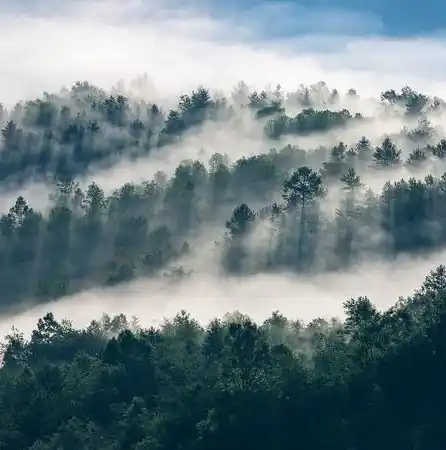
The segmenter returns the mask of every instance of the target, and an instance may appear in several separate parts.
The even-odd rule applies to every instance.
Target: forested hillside
[[[142,279],[163,279],[166,285],[186,283],[206,268],[226,280],[287,273],[298,277],[342,273],[368,261],[394,262],[399,257],[427,256],[446,247],[446,131],[442,126],[446,110],[445,101],[408,88],[384,91],[379,99],[366,99],[374,108],[361,108],[364,101],[354,89],[341,93],[322,82],[287,93],[279,87],[256,92],[241,82],[228,97],[201,87],[180,97],[173,109],[117,90],[108,92],[83,81],[69,89],[18,104],[12,109],[1,108],[0,194],[18,197],[0,216],[0,310],[3,315],[17,314],[36,305],[44,305],[93,288],[117,287]],[[446,267],[433,268],[421,288],[386,311],[379,310],[367,296],[344,300],[345,318],[315,319],[309,323],[276,312],[261,324],[242,314],[230,314],[204,325],[183,311],[158,327],[147,328],[123,316],[96,318],[84,330],[49,313],[40,319],[29,338],[14,328],[3,345],[0,375],[0,450],[130,449],[135,450],[256,449],[429,450],[442,448],[446,441],[442,421],[446,392],[443,381],[446,368]],[[137,181],[134,176],[111,189],[100,185],[105,173],[120,181],[123,164],[137,171],[150,166],[151,175]],[[20,193],[26,186],[32,197],[33,187],[44,186],[50,193],[42,209]],[[232,136],[226,149],[219,136]]]

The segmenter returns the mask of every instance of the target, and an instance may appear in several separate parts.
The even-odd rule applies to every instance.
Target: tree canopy
[[[368,117],[354,107],[359,95],[352,89],[345,96],[321,83],[286,93],[279,87],[258,92],[241,83],[228,99],[202,86],[180,97],[172,109],[118,92],[107,92],[86,82],[77,82],[70,90],[0,109],[0,188],[5,194],[35,182],[51,190],[45,207],[38,208],[23,193],[0,213],[0,311],[5,317],[44,304],[92,288],[99,289],[148,278],[181,284],[194,276],[194,262],[211,252],[219,276],[228,278],[286,272],[301,276],[339,272],[356,267],[365,259],[386,261],[444,250],[446,243],[446,139],[439,122],[446,104],[409,88],[384,91],[378,101],[381,113],[405,123],[399,132],[365,135],[360,132],[383,117]],[[0,450],[106,450],[271,449],[430,450],[445,446],[442,415],[446,392],[442,378],[446,368],[446,267],[441,265],[430,272],[422,285],[411,297],[396,299],[393,307],[380,311],[366,295],[344,301],[344,319],[315,319],[307,324],[277,312],[259,324],[241,313],[201,324],[184,310],[158,327],[146,328],[126,316],[94,318],[84,330],[50,312],[39,319],[30,337],[13,328],[2,345],[0,376]],[[172,172],[157,170],[143,181],[130,180],[111,190],[93,179],[98,172],[113,174],[124,160],[136,167],[141,161],[159,161],[197,142],[190,138],[221,130],[242,130],[258,151],[234,158],[235,149],[214,153],[210,158],[184,159]],[[344,139],[348,130],[355,130],[355,138]]]

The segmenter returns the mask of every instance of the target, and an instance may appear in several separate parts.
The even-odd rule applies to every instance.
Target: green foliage
[[[375,151],[373,154],[373,158],[377,166],[383,166],[387,167],[396,166],[400,163],[401,154],[401,150],[398,150],[396,146],[388,136],[383,140],[381,145],[376,147]]]
[[[345,322],[316,320],[306,325],[290,321],[276,312],[260,326],[243,316],[213,321],[204,329],[184,311],[158,328],[145,329],[131,326],[123,316],[104,318],[82,330],[74,329],[69,323],[57,322],[51,314],[41,318],[29,341],[16,331],[8,337],[3,350],[4,359],[0,375],[0,447],[6,449],[167,449],[226,448],[287,449],[294,445],[297,427],[301,444],[310,449],[380,448],[396,450],[414,447],[427,450],[442,447],[442,410],[446,393],[443,380],[446,350],[444,337],[446,304],[446,267],[440,266],[427,277],[423,285],[413,296],[399,302],[389,310],[380,313],[366,296],[345,301]]]
[[[321,176],[311,169],[305,166],[303,166],[296,170],[289,179],[285,180],[283,191],[283,198],[285,201],[288,209],[300,204],[304,208],[306,204],[323,195],[324,191]]]
[[[411,116],[420,114],[423,110],[424,107],[428,104],[429,100],[427,96],[423,94],[417,92],[408,86],[403,87],[400,93],[398,93],[394,90],[387,90],[381,94],[381,100],[386,101],[391,104],[398,105],[405,108],[405,111],[407,115]]]
[[[330,130],[332,128],[338,128],[346,125],[350,122],[356,120],[361,120],[362,116],[358,113],[353,116],[348,110],[344,109],[342,111],[316,110],[312,108],[305,109],[293,118],[291,118],[285,115],[281,115],[276,118],[269,121],[265,127],[265,132],[268,137],[276,139],[284,135],[307,135],[314,132],[322,132]]]
[[[51,188],[47,209],[38,212],[22,195],[0,217],[0,311],[9,313],[93,287],[115,286],[138,278],[163,276],[163,283],[180,283],[195,276],[189,262],[201,256],[210,229],[223,236],[213,247],[224,275],[240,276],[276,271],[303,273],[342,270],[367,257],[392,258],[445,248],[446,240],[446,173],[420,177],[420,169],[442,163],[446,156],[446,142],[426,118],[443,111],[445,103],[405,87],[399,92],[383,91],[381,102],[396,115],[418,123],[415,128],[385,137],[377,146],[365,136],[348,145],[334,137],[341,128],[374,120],[342,108],[340,93],[321,82],[286,95],[280,87],[253,93],[240,82],[231,102],[202,87],[180,97],[177,106],[165,112],[156,104],[135,101],[117,92],[107,93],[83,81],[61,95],[46,95],[7,111],[1,108],[0,183],[2,188],[34,180],[46,181]],[[446,267],[438,266],[411,297],[399,300],[388,311],[379,311],[367,296],[345,301],[345,320],[291,321],[276,311],[260,325],[240,313],[202,325],[184,311],[159,327],[146,329],[122,315],[94,320],[86,329],[76,329],[69,320],[58,321],[50,311],[40,319],[28,339],[14,327],[1,347],[0,390],[0,450],[166,450],[249,449],[430,450],[444,447],[443,412],[446,393],[443,377],[446,369]],[[94,181],[82,189],[79,180],[94,167],[110,168],[118,159],[136,160],[165,149],[209,123],[239,127],[247,114],[253,127],[264,131],[264,142],[278,148],[233,161],[225,154],[215,153],[208,162],[185,160],[168,176],[162,172],[138,184],[127,183],[108,194]],[[385,176],[401,166],[411,171],[410,178],[385,183],[378,192],[366,188],[368,174]],[[323,133],[331,137],[328,145],[306,150],[291,141]],[[351,102],[359,97],[353,88],[346,94]],[[410,151],[403,154],[402,142],[409,142]]]

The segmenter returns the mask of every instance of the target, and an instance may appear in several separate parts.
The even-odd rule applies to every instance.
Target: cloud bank
[[[395,261],[364,264],[349,272],[302,278],[291,275],[261,275],[239,279],[221,278],[212,273],[203,272],[179,284],[161,278],[154,280],[141,280],[117,288],[90,290],[55,302],[30,309],[22,314],[0,320],[0,336],[7,334],[13,325],[27,335],[35,328],[38,319],[50,311],[59,319],[67,318],[78,326],[87,326],[93,318],[99,318],[105,313],[111,315],[123,313],[129,316],[137,316],[142,326],[148,327],[161,324],[165,318],[170,318],[183,309],[204,324],[216,317],[222,318],[226,313],[238,311],[247,315],[260,322],[277,310],[291,319],[311,320],[317,317],[330,318],[343,316],[343,302],[349,298],[367,295],[379,309],[387,309],[401,296],[411,295],[422,283],[429,271],[445,261],[445,251],[425,257],[411,258],[399,258]]]
[[[301,83],[312,83],[321,79],[343,91],[354,86],[362,95],[374,95],[391,86],[397,88],[407,83],[420,90],[439,95],[445,93],[446,49],[444,37],[390,39],[363,33],[379,28],[367,14],[338,11],[334,16],[323,11],[315,13],[301,8],[303,12],[290,27],[287,6],[265,6],[254,8],[251,14],[215,14],[209,4],[198,0],[188,2],[151,0],[120,2],[113,0],[71,1],[56,4],[50,2],[31,9],[0,7],[0,55],[2,62],[0,73],[0,98],[7,103],[41,94],[43,90],[54,91],[79,79],[86,79],[105,88],[114,85],[118,79],[130,80],[144,73],[148,74],[160,96],[175,95],[203,84],[213,88],[230,89],[241,79],[254,86],[262,87],[270,83],[279,83],[287,90],[293,90]],[[266,33],[262,23],[281,29],[312,25],[294,35],[287,33],[285,37],[274,37],[274,33]]]

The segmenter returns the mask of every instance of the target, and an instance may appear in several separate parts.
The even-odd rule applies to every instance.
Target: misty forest
[[[3,208],[0,220],[0,310],[7,317],[93,289],[112,290],[142,279],[159,280],[170,287],[186,284],[203,272],[234,281],[279,273],[305,278],[356,270],[369,260],[398,265],[399,258],[425,257],[446,248],[446,130],[441,127],[446,111],[446,102],[408,88],[384,91],[378,99],[363,99],[353,88],[343,94],[321,82],[285,93],[280,86],[255,91],[241,81],[227,97],[201,86],[169,103],[154,102],[118,88],[106,91],[87,82],[77,82],[69,89],[0,109],[0,191],[14,200]],[[195,450],[199,449],[432,450],[445,447],[444,423],[446,352],[446,266],[434,267],[413,295],[394,299],[393,307],[381,311],[368,296],[345,298],[343,318],[304,320],[298,317],[285,317],[271,305],[271,316],[259,323],[240,311],[203,323],[184,310],[155,327],[144,327],[136,318],[106,313],[82,329],[66,318],[56,318],[49,305],[29,337],[16,327],[4,338],[0,376],[0,450]],[[107,173],[120,180],[126,167],[143,175],[117,186],[101,185]],[[47,201],[35,204],[33,194],[36,186],[45,186]]]

